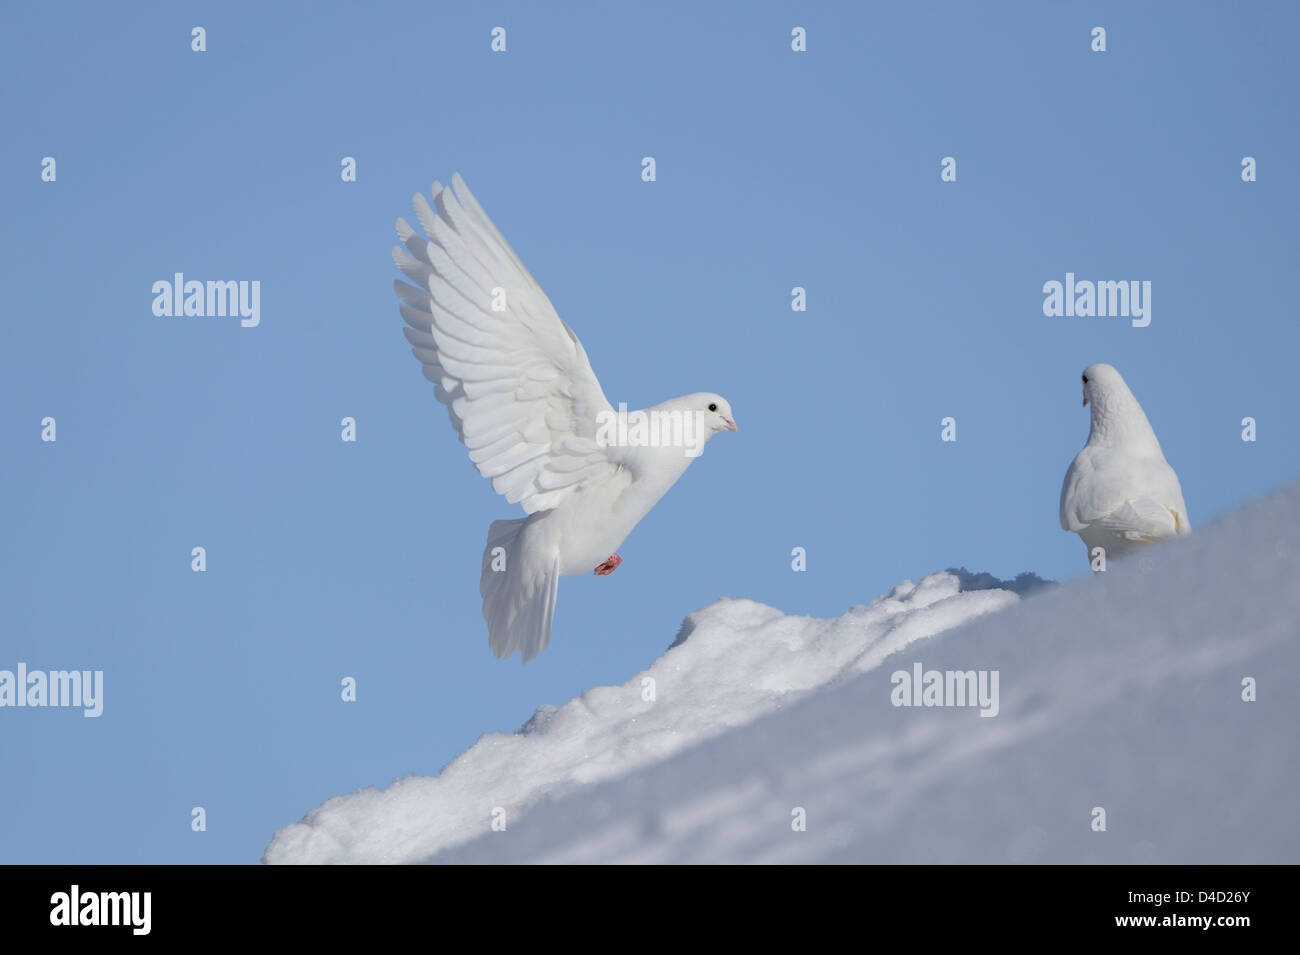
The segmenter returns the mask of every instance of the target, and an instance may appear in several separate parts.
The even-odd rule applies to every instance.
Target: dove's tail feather
[[[548,646],[556,598],[559,574],[557,559],[541,566],[524,551],[525,531],[531,518],[493,521],[483,555],[480,590],[483,601],[483,616],[488,625],[491,649],[499,659],[519,651],[525,664]]]

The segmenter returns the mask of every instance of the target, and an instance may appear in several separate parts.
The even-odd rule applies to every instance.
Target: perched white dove
[[[1161,448],[1144,412],[1117,370],[1109,364],[1092,364],[1082,372],[1083,404],[1092,408],[1089,438],[1067,471],[1061,492],[1060,517],[1062,529],[1080,534],[1091,559],[1095,548],[1102,547],[1107,560],[1123,556],[1144,544],[1188,533],[1190,524],[1178,477],[1164,458]]]
[[[428,241],[399,217],[393,260],[416,285],[395,280],[406,335],[476,467],[509,502],[520,502],[528,518],[493,521],[483,555],[480,589],[492,650],[498,658],[519,651],[525,664],[548,645],[559,577],[591,571],[603,577],[622,563],[616,551],[634,527],[678,479],[712,434],[737,430],[729,402],[714,393],[698,393],[676,398],[641,412],[616,413],[605,396],[579,341],[456,173],[450,190],[434,182],[432,207],[423,194],[414,196],[414,210]]]

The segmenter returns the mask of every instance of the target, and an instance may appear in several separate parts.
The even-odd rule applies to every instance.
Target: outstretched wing
[[[611,475],[618,469],[596,438],[602,414],[613,414],[582,346],[474,198],[458,173],[448,190],[435,181],[432,190],[433,205],[420,193],[413,198],[415,213],[427,239],[399,217],[396,231],[402,244],[393,248],[394,262],[415,285],[394,281],[402,315],[408,325],[404,332],[441,402],[448,406],[452,422],[480,473],[491,480],[494,489],[529,513],[554,508],[578,488]]]

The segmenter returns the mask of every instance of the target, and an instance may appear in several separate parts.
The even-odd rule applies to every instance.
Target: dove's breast
[[[548,533],[554,536],[558,546],[561,575],[590,573],[595,567],[616,552],[640,518],[632,519],[621,504],[633,481],[627,471],[619,471],[608,479],[582,488],[568,498],[563,504],[546,515]]]
[[[677,453],[647,467],[623,466],[610,478],[582,488],[549,514],[548,520],[559,541],[561,575],[588,573],[618,550],[631,532],[684,472],[691,460]]]

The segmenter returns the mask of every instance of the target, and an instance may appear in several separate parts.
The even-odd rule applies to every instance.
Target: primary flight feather
[[[1091,561],[1095,548],[1103,547],[1106,560],[1124,556],[1142,545],[1189,533],[1191,528],[1178,477],[1166,460],[1146,415],[1118,371],[1109,364],[1093,364],[1083,371],[1083,405],[1091,405],[1089,440],[1075,458],[1065,476],[1060,499],[1060,522],[1063,529],[1077,533],[1085,544]]]
[[[714,433],[737,430],[729,403],[714,393],[696,393],[620,417],[608,401],[577,338],[456,173],[450,190],[435,181],[431,201],[417,193],[413,209],[424,236],[399,217],[393,260],[413,284],[395,280],[405,334],[476,467],[508,501],[520,504],[529,517],[492,522],[482,559],[481,594],[492,649],[499,658],[518,651],[526,663],[548,645],[559,577],[593,570],[603,577],[622,563],[616,552],[632,529],[676,481]],[[665,422],[646,431],[640,423]]]

